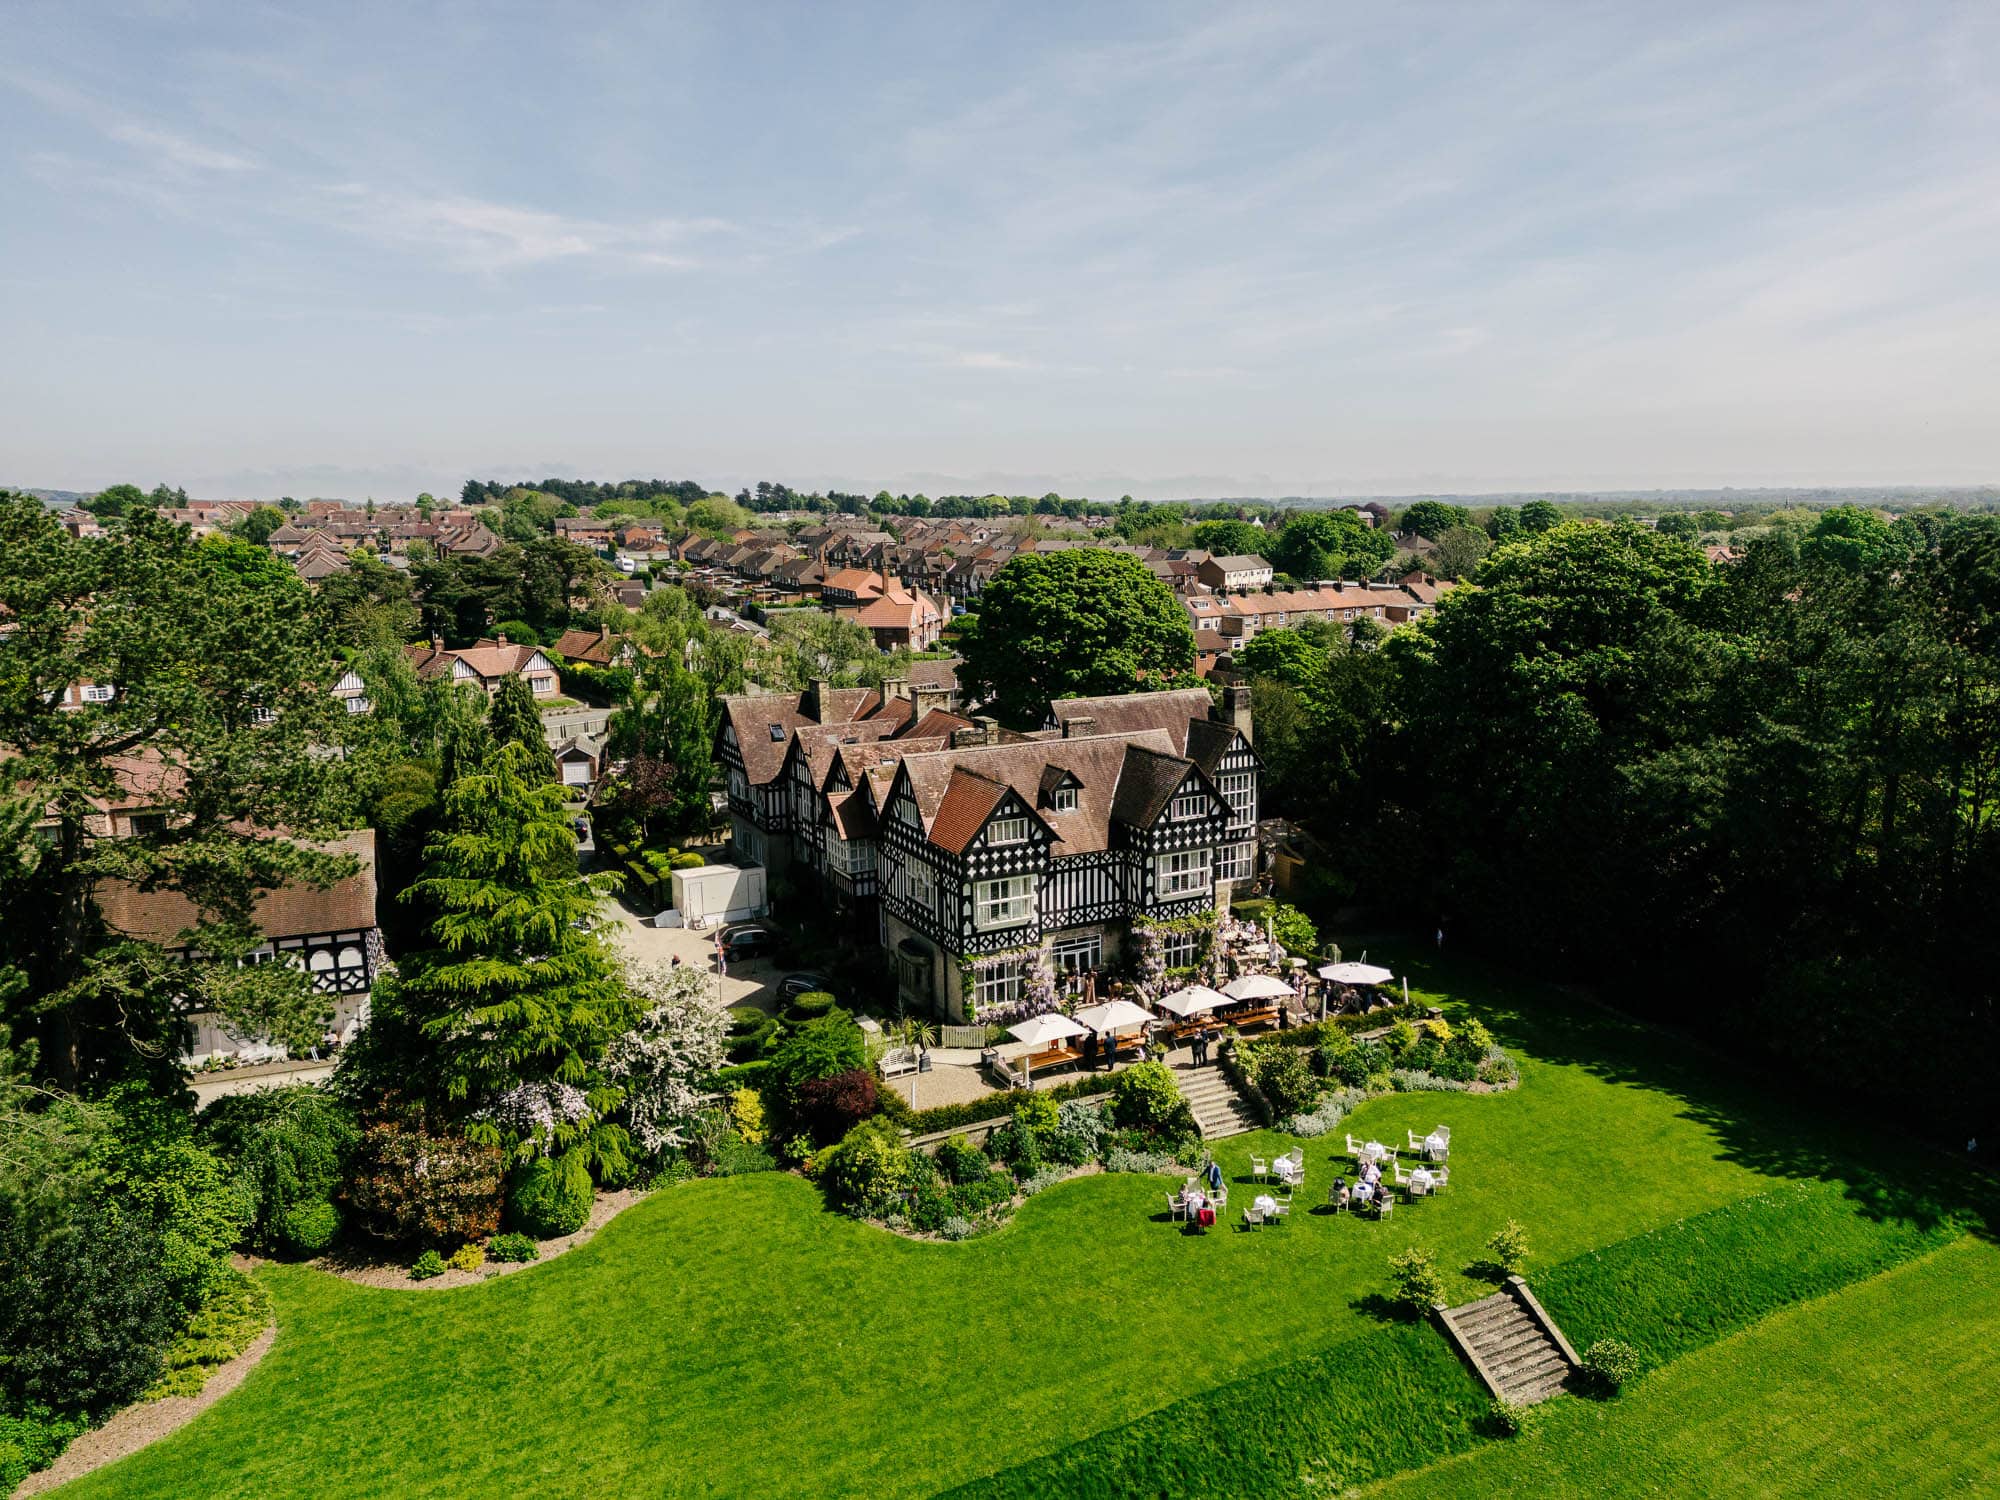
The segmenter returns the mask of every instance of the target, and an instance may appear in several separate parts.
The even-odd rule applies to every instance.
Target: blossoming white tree
[[[649,1006],[635,1027],[611,1040],[604,1058],[608,1077],[624,1090],[624,1104],[633,1138],[646,1154],[684,1145],[705,1101],[698,1083],[723,1063],[728,1018],[713,996],[711,976],[692,967],[669,968],[653,964],[630,975],[630,988]]]

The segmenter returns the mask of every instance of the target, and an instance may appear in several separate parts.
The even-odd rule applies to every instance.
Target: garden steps
[[[1532,1404],[1560,1391],[1580,1363],[1574,1350],[1521,1278],[1515,1274],[1495,1294],[1455,1309],[1439,1304],[1435,1312],[1448,1337],[1495,1396],[1517,1404]]]
[[[1237,1135],[1262,1128],[1263,1122],[1253,1105],[1239,1093],[1218,1064],[1177,1069],[1177,1083],[1194,1116],[1199,1134],[1205,1141]]]

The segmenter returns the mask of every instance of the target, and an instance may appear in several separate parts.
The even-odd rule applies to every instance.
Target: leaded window
[[[1164,899],[1207,891],[1211,884],[1210,869],[1211,850],[1204,848],[1161,855],[1156,858],[1155,882],[1158,895]]]
[[[999,928],[1023,924],[1032,920],[1034,909],[1034,876],[1017,876],[979,882],[974,886],[975,904],[975,925],[981,929]]]

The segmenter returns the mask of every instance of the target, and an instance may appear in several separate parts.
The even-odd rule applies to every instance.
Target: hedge
[[[718,1091],[760,1087],[765,1075],[773,1066],[771,1059],[758,1059],[752,1061],[723,1067],[712,1076],[711,1086]]]
[[[946,1492],[959,1497],[1332,1493],[1463,1452],[1482,1441],[1489,1398],[1438,1332],[1427,1324],[1399,1324],[1354,1338],[1256,1375],[1168,1405],[1124,1426]],[[1924,1254],[1962,1232],[1948,1217],[1873,1219],[1855,1207],[1839,1183],[1804,1182],[1726,1205],[1547,1268],[1533,1280],[1538,1296],[1575,1347],[1613,1336],[1635,1345],[1647,1367],[1721,1339],[1778,1309],[1827,1294]]]
[[[1049,1089],[1000,1091],[973,1101],[936,1107],[910,1113],[897,1121],[916,1135],[1004,1118],[1012,1114],[1019,1103],[1031,1098],[1046,1098],[1059,1102],[1065,1099],[1094,1096],[1111,1092],[1113,1074],[1092,1074]]]
[[[1316,1048],[1330,1031],[1338,1030],[1349,1035],[1383,1029],[1405,1019],[1413,1023],[1429,1018],[1430,1006],[1412,1000],[1407,1004],[1400,1003],[1362,1015],[1344,1014],[1286,1029],[1268,1032],[1258,1036],[1256,1040],[1303,1048]]]

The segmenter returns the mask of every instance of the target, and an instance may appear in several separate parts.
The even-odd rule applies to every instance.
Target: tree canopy
[[[982,594],[976,627],[967,633],[961,676],[1000,718],[1016,723],[1037,722],[1049,698],[1092,696],[1183,686],[1193,681],[1194,639],[1187,613],[1170,589],[1133,556],[1092,547],[1019,554],[998,571]]]

